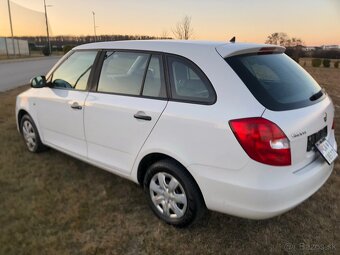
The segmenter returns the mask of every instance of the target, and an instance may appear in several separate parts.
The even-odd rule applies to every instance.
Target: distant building
[[[29,47],[28,42],[27,40],[14,39],[13,42],[11,38],[8,38],[0,37],[0,55],[5,55],[9,56],[10,55],[30,55]]]
[[[325,45],[321,46],[322,49],[325,50],[340,50],[340,45]]]
[[[306,46],[301,48],[303,49],[301,50],[306,51],[315,51],[317,47],[311,46]]]

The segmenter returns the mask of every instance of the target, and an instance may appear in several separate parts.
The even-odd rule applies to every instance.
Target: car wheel
[[[27,114],[26,114],[21,118],[20,125],[21,133],[28,149],[31,152],[38,152],[42,151],[47,148],[42,144],[42,143],[37,129],[31,117]]]
[[[205,206],[203,198],[199,189],[192,177],[188,174],[186,169],[175,161],[169,160],[162,160],[151,165],[147,171],[144,180],[144,189],[148,199],[148,202],[153,212],[161,219],[167,223],[179,227],[183,227],[202,217],[205,211]]]

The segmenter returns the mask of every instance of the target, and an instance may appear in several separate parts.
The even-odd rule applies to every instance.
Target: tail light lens
[[[336,129],[335,128],[335,122],[333,118],[332,126],[332,130]]]
[[[265,164],[276,166],[286,166],[291,165],[291,156],[290,143],[287,137],[284,133],[275,123],[263,118],[247,118],[243,119],[230,120],[229,124],[236,138],[245,151],[252,159]]]

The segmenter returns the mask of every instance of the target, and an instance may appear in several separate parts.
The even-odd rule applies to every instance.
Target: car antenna
[[[235,36],[231,38],[229,42],[231,43],[235,43],[236,41],[236,37]]]

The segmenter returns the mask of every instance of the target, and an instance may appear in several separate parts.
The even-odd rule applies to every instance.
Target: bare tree
[[[304,43],[300,38],[296,38],[294,36],[291,40],[291,45],[289,46],[299,46],[304,45]]]
[[[169,39],[170,37],[167,30],[165,29],[164,29],[161,34],[160,37],[162,39]]]
[[[278,45],[282,45],[283,46],[289,39],[287,35],[287,34],[281,32],[279,33],[275,32],[277,33],[273,33],[267,37],[267,39],[265,43]]]
[[[193,33],[193,29],[191,26],[191,17],[187,16],[185,16],[181,21],[177,23],[176,27],[173,30],[172,28],[172,32],[176,39],[187,40],[192,37]]]

